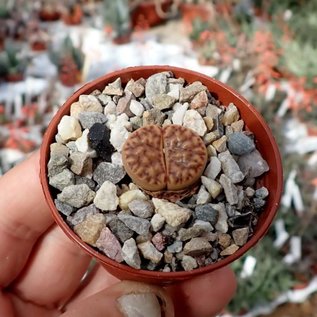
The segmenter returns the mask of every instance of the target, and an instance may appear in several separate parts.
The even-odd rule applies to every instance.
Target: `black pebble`
[[[99,123],[95,123],[90,129],[88,135],[88,140],[90,145],[92,149],[95,149],[99,157],[100,157],[104,160],[110,162],[111,160],[111,156],[114,151],[114,149],[110,142],[110,130],[103,124]]]
[[[241,228],[245,227],[250,226],[253,216],[254,215],[250,212],[247,213],[235,216],[232,217],[228,219],[228,224],[233,228]]]

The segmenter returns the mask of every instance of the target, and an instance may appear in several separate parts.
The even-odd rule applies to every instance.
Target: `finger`
[[[53,222],[43,195],[39,179],[39,153],[37,152],[24,162],[10,171],[0,178],[0,288],[8,285],[19,273],[25,264],[34,244],[41,234],[46,231]]]
[[[202,275],[193,279],[168,287],[168,291],[173,299],[176,315],[178,317],[184,316],[189,317],[207,317],[216,316],[228,303],[235,293],[236,287],[236,282],[234,274],[230,268],[227,267],[211,273]]]
[[[114,317],[133,316],[144,316],[159,317],[164,314],[165,317],[174,317],[174,309],[171,299],[166,292],[162,288],[145,284],[125,281],[116,284],[86,299],[67,309],[65,313],[61,317],[101,317],[108,316]]]
[[[51,308],[60,306],[66,300],[70,298],[79,286],[81,280],[89,265],[91,258],[86,254],[76,245],[72,241],[68,239],[59,227],[53,226],[43,237],[35,248],[25,269],[21,275],[13,286],[14,292],[27,301]]]
[[[24,301],[17,296],[10,294],[0,293],[0,316],[11,317],[44,317],[42,316],[49,317],[56,317],[60,315],[57,310],[49,310],[44,307],[38,306],[32,303]]]
[[[11,299],[8,295],[3,292],[0,292],[0,316],[13,317],[15,317],[15,314],[14,309],[12,304]]]
[[[105,289],[119,282],[119,280],[112,275],[107,272],[101,265],[97,263],[93,269],[88,275],[85,279],[85,281],[81,284],[80,288],[69,304],[71,306]]]

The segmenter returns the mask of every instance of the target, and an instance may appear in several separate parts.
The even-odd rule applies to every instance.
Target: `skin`
[[[97,265],[85,283],[79,282],[86,271],[91,259],[76,245],[67,238],[64,234],[54,223],[43,195],[39,179],[39,152],[35,154],[0,178],[0,316],[14,317],[27,316],[39,317],[62,316],[66,317],[77,316],[122,316],[119,312],[116,299],[124,294],[138,291],[142,289],[159,294],[165,302],[169,302],[167,316],[210,317],[215,315],[222,310],[234,294],[236,287],[235,277],[229,268],[224,268],[215,272],[169,287],[165,289],[131,282],[121,282]]]

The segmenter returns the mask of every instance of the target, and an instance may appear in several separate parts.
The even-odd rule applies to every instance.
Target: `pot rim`
[[[207,75],[198,72],[183,68],[166,65],[152,65],[150,66],[134,66],[111,72],[84,85],[69,98],[66,101],[54,116],[49,125],[44,136],[40,151],[40,180],[45,197],[54,219],[68,237],[83,248],[88,253],[107,267],[120,270],[130,274],[130,276],[140,277],[159,281],[161,279],[172,281],[182,280],[213,271],[228,265],[239,258],[255,245],[267,232],[277,212],[282,193],[283,185],[283,171],[281,158],[277,144],[271,131],[264,119],[259,113],[244,97],[227,85]],[[276,165],[277,182],[274,190],[276,193],[274,197],[273,203],[267,217],[262,224],[245,245],[239,248],[234,254],[230,255],[225,258],[201,268],[197,268],[191,271],[167,272],[163,272],[144,270],[137,270],[125,264],[121,264],[100,253],[84,242],[75,233],[67,224],[57,210],[50,192],[47,174],[47,164],[49,157],[49,148],[52,141],[52,133],[56,134],[58,124],[62,115],[66,114],[65,109],[68,109],[68,115],[70,105],[74,102],[78,100],[79,96],[88,91],[92,92],[96,86],[102,82],[106,82],[130,73],[139,73],[141,78],[143,71],[153,71],[152,74],[166,71],[187,73],[197,80],[204,82],[212,82],[213,85],[219,86],[241,101],[256,118],[258,122],[264,129],[272,147],[271,152],[275,159]]]

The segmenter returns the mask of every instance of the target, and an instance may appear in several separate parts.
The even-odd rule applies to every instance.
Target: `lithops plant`
[[[155,125],[150,125],[141,128],[132,133],[124,144],[122,154],[124,167],[128,174],[134,182],[149,194],[154,197],[167,199],[174,202],[182,199],[190,195],[196,191],[200,178],[204,171],[207,161],[207,151],[205,145],[200,137],[192,130],[179,125],[169,125],[162,128]]]

